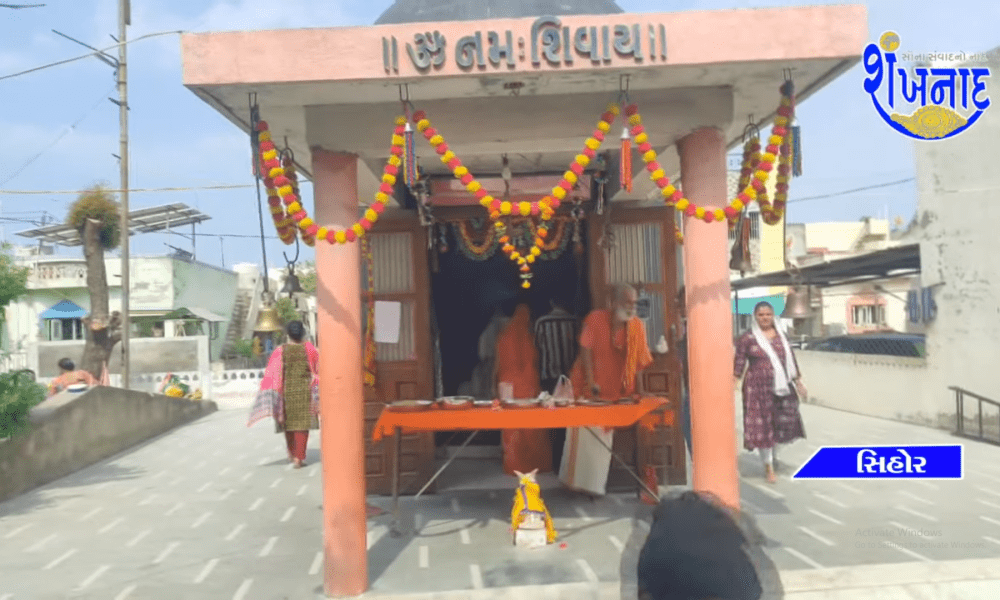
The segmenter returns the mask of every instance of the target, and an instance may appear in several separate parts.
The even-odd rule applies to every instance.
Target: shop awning
[[[198,307],[184,307],[173,310],[162,317],[163,320],[202,320],[210,322],[226,322],[226,318],[211,312],[206,309]]]
[[[62,300],[39,315],[39,319],[75,319],[85,317],[89,312],[76,304],[68,300]]]
[[[733,311],[735,314],[746,315],[752,314],[755,306],[762,301],[768,302],[773,306],[775,314],[779,314],[784,310],[785,302],[785,296],[782,294],[759,297],[739,297],[732,300]]]
[[[730,283],[733,290],[775,286],[806,285],[825,287],[890,278],[917,275],[921,268],[919,244],[910,244],[840,259],[829,260],[816,264],[801,267],[796,270],[787,270],[735,280]]]

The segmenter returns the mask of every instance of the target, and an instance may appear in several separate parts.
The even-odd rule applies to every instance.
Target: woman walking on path
[[[799,397],[807,396],[796,360],[785,335],[776,327],[773,307],[768,302],[759,302],[754,309],[754,320],[751,330],[740,337],[737,343],[735,355],[734,377],[737,381],[746,371],[743,383],[744,447],[748,450],[758,449],[764,464],[767,482],[776,482],[775,469],[777,462],[776,450],[778,446],[806,436],[799,410]]]
[[[311,342],[304,341],[305,329],[301,321],[292,321],[286,326],[289,342],[275,349],[271,355],[252,410],[248,426],[271,415],[276,421],[276,432],[285,432],[289,460],[299,469],[304,465],[309,430],[319,429],[318,376],[318,352]]]

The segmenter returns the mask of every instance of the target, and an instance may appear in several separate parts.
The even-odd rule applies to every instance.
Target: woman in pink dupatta
[[[305,329],[301,321],[293,321],[286,326],[289,342],[275,349],[272,353],[252,409],[248,426],[269,416],[275,418],[276,432],[285,432],[289,460],[299,469],[304,465],[309,430],[319,429],[318,378],[318,351],[310,342],[304,341]]]

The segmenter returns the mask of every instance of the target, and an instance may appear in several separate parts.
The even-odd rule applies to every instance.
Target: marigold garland
[[[668,205],[672,205],[688,216],[695,217],[709,223],[734,218],[751,202],[757,199],[760,194],[766,194],[766,182],[782,148],[786,147],[785,139],[789,132],[788,126],[793,113],[794,88],[791,81],[786,81],[781,87],[781,101],[766,151],[762,156],[750,184],[745,187],[725,209],[697,206],[684,197],[683,192],[671,184],[669,179],[657,161],[657,154],[649,143],[637,105],[633,104],[628,106],[625,111],[629,123],[632,127],[631,132],[635,138],[650,176],[659,188]],[[782,188],[787,192],[787,180]]]
[[[280,237],[283,228],[297,223],[302,232],[303,240],[308,244],[318,239],[327,241],[331,244],[342,244],[355,241],[364,236],[384,211],[387,203],[391,201],[404,150],[405,117],[398,117],[392,140],[390,156],[385,167],[381,185],[375,196],[376,202],[372,204],[363,217],[349,228],[342,230],[320,226],[310,217],[302,204],[291,179],[279,160],[266,121],[260,121],[257,125],[258,138],[260,142],[261,154],[266,170],[265,185],[268,189],[275,188],[275,197],[283,201],[286,207],[280,220],[274,206],[268,198]],[[290,215],[292,223],[287,222]]]
[[[516,204],[494,198],[487,193],[481,184],[448,146],[444,138],[432,125],[424,111],[416,111],[412,118],[417,127],[440,157],[441,162],[447,166],[468,191],[476,196],[481,206],[488,210],[496,230],[501,236],[502,249],[506,256],[520,267],[523,288],[530,288],[531,265],[541,253],[548,233],[548,223],[561,203],[582,175],[585,168],[595,156],[619,111],[618,105],[610,104],[593,133],[585,142],[585,149],[576,157],[558,185],[552,189],[552,194],[536,202],[520,202]],[[543,224],[538,228],[534,245],[522,255],[511,242],[501,217],[516,214],[526,217],[539,215]]]

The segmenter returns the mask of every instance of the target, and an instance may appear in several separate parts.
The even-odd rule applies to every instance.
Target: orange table
[[[413,432],[462,430],[474,432],[460,446],[459,451],[465,447],[479,431],[502,429],[543,429],[585,427],[624,428],[642,423],[650,426],[673,424],[673,413],[667,409],[671,406],[668,399],[660,397],[644,397],[634,404],[615,404],[604,406],[577,406],[546,408],[474,408],[457,410],[434,407],[412,412],[398,412],[384,408],[373,430],[372,439],[377,442],[387,436],[395,436],[392,484],[394,522],[390,532],[398,537],[399,507],[399,465],[402,435]],[[649,489],[640,477],[595,434],[595,436],[646,491],[656,499],[660,496],[654,491]],[[458,455],[457,451],[431,478],[416,495],[415,500],[433,483]]]

